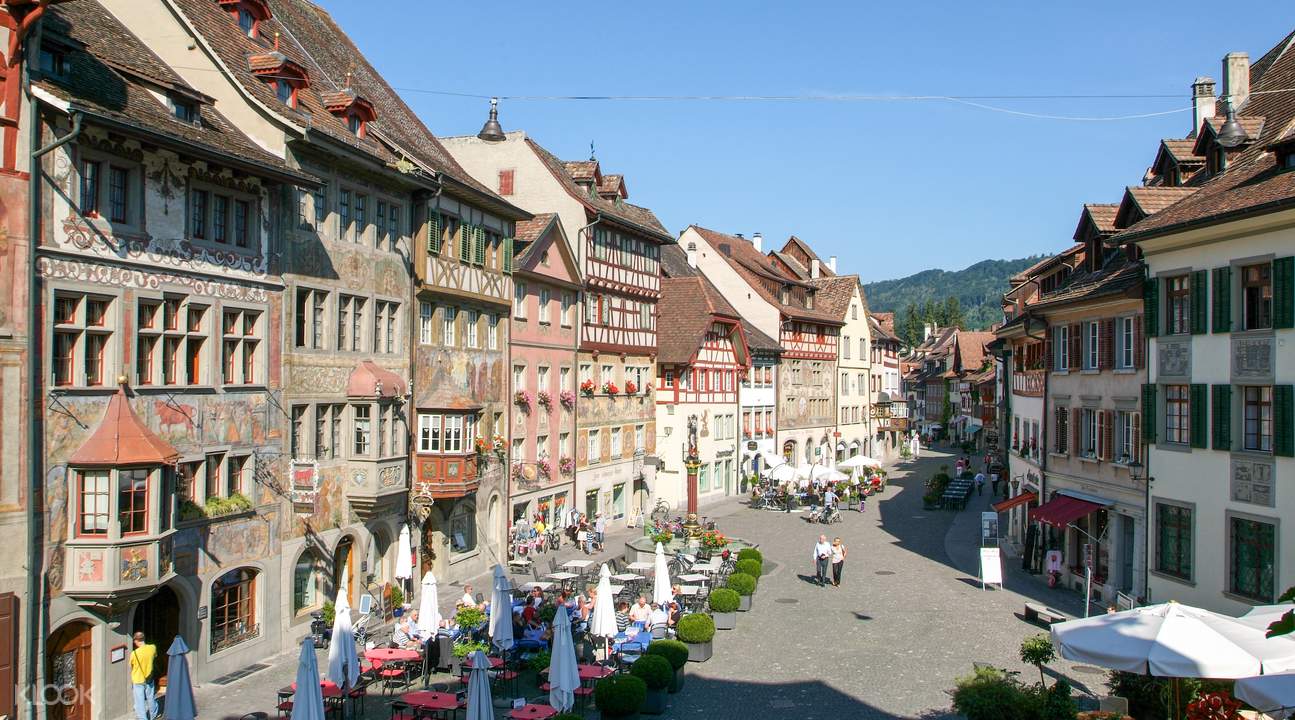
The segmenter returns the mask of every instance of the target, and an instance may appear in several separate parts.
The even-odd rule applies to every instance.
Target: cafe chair
[[[378,673],[383,684],[384,694],[387,694],[390,690],[398,685],[404,688],[409,687],[409,671],[408,664],[403,662],[391,662],[383,665],[382,669]]]
[[[392,702],[390,706],[390,716],[389,720],[418,720],[415,711],[407,703],[398,700]]]

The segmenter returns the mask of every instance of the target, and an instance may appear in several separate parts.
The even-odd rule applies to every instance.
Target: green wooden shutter
[[[1157,337],[1159,328],[1159,290],[1160,280],[1156,278],[1148,278],[1144,285],[1144,331],[1147,337]]]
[[[1203,334],[1208,332],[1207,323],[1208,291],[1208,271],[1204,270],[1192,272],[1190,292],[1190,317],[1192,334]]]
[[[1206,448],[1208,444],[1208,409],[1207,405],[1208,385],[1204,384],[1191,384],[1189,398],[1189,439],[1191,448]]]
[[[1274,454],[1278,456],[1291,457],[1295,456],[1295,386],[1289,385],[1277,385],[1273,387],[1274,419],[1273,427],[1274,437]]]
[[[1231,385],[1212,385],[1212,416],[1213,421],[1212,446],[1214,450],[1231,451]]]
[[[1142,423],[1143,439],[1148,443],[1155,443],[1157,439],[1157,385],[1148,383],[1142,385]]]
[[[471,259],[471,246],[472,226],[465,222],[460,225],[459,238],[459,259],[468,263]]]
[[[482,227],[476,227],[476,244],[475,263],[481,265],[485,265],[487,235],[486,230]]]
[[[441,218],[438,212],[433,211],[429,215],[428,228],[427,250],[429,254],[436,255],[440,254],[441,240]]]
[[[503,272],[508,273],[513,272],[513,265],[514,259],[513,254],[514,238],[510,237],[505,237],[502,245],[503,259]]]
[[[1284,257],[1273,260],[1273,289],[1274,293],[1273,322],[1274,328],[1287,329],[1295,327],[1295,257]]]
[[[1226,333],[1231,331],[1231,291],[1230,286],[1232,274],[1231,267],[1215,268],[1214,275],[1212,329],[1214,333]]]

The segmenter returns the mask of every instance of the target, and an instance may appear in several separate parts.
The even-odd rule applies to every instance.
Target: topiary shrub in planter
[[[763,561],[763,555],[757,548],[744,548],[739,550],[736,557],[737,560],[752,559]]]
[[[752,576],[742,573],[735,572],[727,579],[727,588],[736,592],[739,596],[740,602],[738,610],[742,612],[750,611],[753,594],[756,588],[756,579]]]
[[[707,615],[699,613],[694,613],[683,616],[677,624],[677,638],[687,646],[689,655],[687,660],[695,662],[705,662],[713,656],[713,639],[715,631],[714,621]]]
[[[656,655],[644,655],[631,666],[630,674],[643,680],[646,686],[647,692],[642,707],[642,712],[647,714],[658,715],[665,712],[667,705],[667,692],[674,675],[674,669],[666,658]]]
[[[672,694],[678,692],[683,688],[685,674],[685,668],[689,658],[688,646],[683,642],[676,640],[662,640],[651,641],[644,655],[658,655],[667,659],[674,671],[674,675],[669,690]]]
[[[757,560],[753,558],[739,559],[735,564],[735,572],[749,575],[758,579],[762,574],[762,560]]]
[[[741,598],[737,592],[728,588],[718,588],[708,596],[708,603],[715,626],[717,630],[729,630],[734,629],[736,624],[737,610],[741,603]]]
[[[611,676],[600,681],[595,687],[594,700],[602,718],[609,719],[636,719],[647,695],[647,688],[644,680],[636,676],[623,674]]]

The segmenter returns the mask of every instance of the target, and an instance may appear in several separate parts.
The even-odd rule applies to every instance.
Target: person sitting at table
[[[435,628],[425,628],[419,624],[419,609],[412,609],[407,614],[409,621],[409,629],[411,634],[411,638],[421,642],[425,642],[429,638],[433,636],[435,632]]]
[[[629,610],[629,617],[632,622],[649,622],[651,615],[651,607],[647,604],[647,600],[646,596],[639,596],[636,604]]]
[[[630,623],[629,613],[630,605],[627,601],[621,601],[618,606],[615,615],[617,631],[624,632]]]
[[[464,584],[464,593],[458,601],[456,605],[458,608],[467,607],[478,607],[478,605],[472,594],[472,586],[469,584]]]
[[[650,627],[664,626],[668,626],[668,617],[667,613],[659,604],[655,602],[651,604]]]
[[[420,647],[420,643],[415,637],[410,624],[410,620],[408,616],[402,616],[393,633],[392,640],[392,645],[398,648],[408,650],[418,650]]]
[[[534,586],[528,599],[528,600],[531,605],[537,608],[543,604],[544,599],[542,590],[538,586]]]
[[[667,622],[668,626],[672,627],[676,625],[682,614],[682,610],[679,602],[672,600],[669,604],[668,618]]]

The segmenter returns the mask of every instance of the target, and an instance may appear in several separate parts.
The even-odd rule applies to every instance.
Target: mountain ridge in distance
[[[1048,256],[1042,254],[1016,259],[984,259],[960,270],[928,269],[900,278],[864,283],[864,290],[871,311],[896,313],[896,323],[901,322],[906,307],[911,303],[919,307],[928,300],[942,304],[950,296],[957,297],[963,313],[966,330],[985,330],[1002,318],[1001,302],[1002,294],[1009,290],[1009,278]]]

